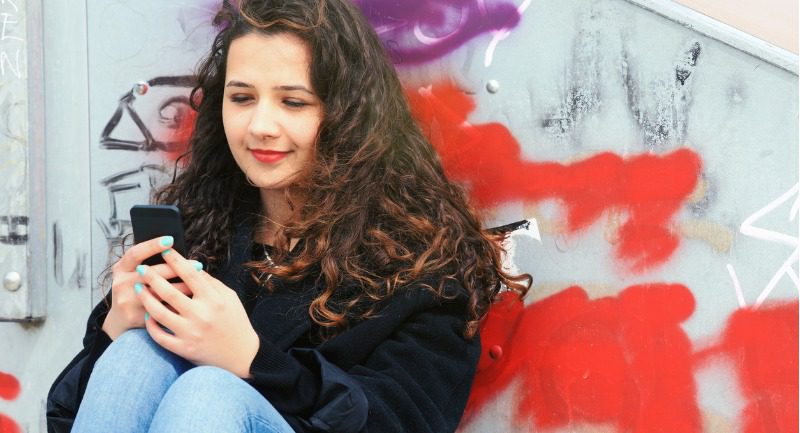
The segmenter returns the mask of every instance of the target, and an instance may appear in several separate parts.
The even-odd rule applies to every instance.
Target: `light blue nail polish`
[[[161,245],[165,247],[169,247],[173,245],[174,239],[172,236],[163,236],[160,241]]]
[[[138,282],[134,284],[134,287],[136,294],[140,294],[143,289],[143,284]]]
[[[166,256],[168,254],[173,250],[170,249],[166,249],[168,250],[164,250],[161,254],[162,256]]]
[[[201,262],[197,261],[193,261],[193,265],[196,270],[198,271],[202,271],[203,267],[203,265]]]
[[[144,320],[147,321],[148,321],[150,316],[149,313],[145,313]]]
[[[138,272],[143,277],[146,271],[146,266],[144,265],[138,265],[136,268],[136,272]]]

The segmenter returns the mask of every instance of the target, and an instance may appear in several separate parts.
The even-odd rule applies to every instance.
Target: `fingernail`
[[[143,289],[143,284],[138,282],[134,284],[134,287],[136,294],[140,294]]]
[[[174,239],[172,236],[163,236],[160,241],[161,245],[165,247],[169,247],[173,245]]]
[[[148,321],[150,316],[149,313],[145,313],[144,318],[145,322]]]
[[[173,250],[170,249],[166,249],[168,250],[164,250],[161,254],[162,256],[166,256],[168,254]]]
[[[193,265],[196,270],[198,271],[202,271],[203,267],[203,265],[201,262],[197,261],[193,261]]]
[[[136,272],[138,272],[143,277],[146,271],[146,266],[144,265],[138,265],[136,268]]]

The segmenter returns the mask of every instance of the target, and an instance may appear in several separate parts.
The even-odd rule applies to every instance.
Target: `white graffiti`
[[[788,234],[755,226],[758,221],[794,198],[788,217],[789,223],[796,220],[800,206],[800,182],[776,199],[744,220],[740,227],[740,232],[746,236],[765,241],[789,246],[793,248],[787,258],[773,275],[759,295],[754,305],[756,309],[767,299],[772,291],[785,275],[793,282],[795,288],[800,292],[800,278],[793,265],[800,263],[800,237],[796,234]],[[728,263],[727,268],[731,277],[740,307],[746,306],[739,281],[732,265]]]
[[[731,264],[727,264],[726,266],[732,280],[736,294],[738,303],[740,308],[746,308],[747,304],[746,303],[740,283],[733,267]]]
[[[499,42],[507,38],[511,32],[508,28],[495,31],[492,32],[492,39],[489,43],[484,58],[484,66],[489,67],[493,60],[494,52]],[[525,11],[531,4],[533,0],[525,0],[518,6],[517,11],[521,17]],[[478,3],[485,12],[485,4],[482,2]]]

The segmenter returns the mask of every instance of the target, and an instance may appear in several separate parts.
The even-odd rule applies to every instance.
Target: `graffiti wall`
[[[464,184],[490,227],[515,223],[507,241],[506,267],[533,275],[533,289],[523,301],[506,293],[492,309],[482,328],[483,355],[461,432],[585,432],[790,433],[798,431],[798,363],[799,219],[797,57],[778,50],[758,51],[744,33],[699,31],[692,13],[670,3],[628,0],[413,0],[357,0],[396,62],[415,116],[437,150],[449,177]],[[43,401],[49,383],[78,349],[86,315],[101,294],[98,278],[130,231],[129,207],[146,201],[153,188],[171,179],[176,156],[184,149],[195,119],[188,102],[192,70],[214,34],[209,21],[220,1],[124,1],[88,3],[83,9],[59,11],[81,22],[82,33],[62,23],[53,27],[67,36],[62,44],[83,43],[86,69],[72,68],[87,84],[74,90],[84,101],[87,129],[77,155],[59,154],[81,171],[75,192],[85,206],[75,215],[59,200],[48,218],[48,320],[39,328],[0,328],[15,345],[0,356],[0,425],[0,431],[42,431]]]

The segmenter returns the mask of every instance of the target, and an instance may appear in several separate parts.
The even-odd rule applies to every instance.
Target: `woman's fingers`
[[[170,333],[160,326],[160,323],[156,317],[148,314],[145,319],[145,327],[151,337],[158,344],[171,352],[175,353],[179,350],[180,344],[180,339],[173,334],[175,333]],[[171,328],[167,326],[168,329],[173,332]]]
[[[154,271],[151,266],[141,265],[136,268],[144,283],[148,285],[151,292],[140,291],[142,302],[150,314],[158,314],[169,310],[154,309],[154,311],[150,311],[149,305],[144,301],[152,301],[162,307],[161,301],[165,302],[171,306],[179,315],[189,310],[191,300],[183,290],[187,289],[184,284],[179,288],[170,283],[158,273]]]
[[[164,236],[139,243],[128,249],[119,260],[114,265],[112,271],[133,272],[138,265],[148,258],[165,250],[169,249],[172,245],[174,240],[171,236]]]
[[[177,251],[170,249],[165,251],[162,255],[166,263],[175,273],[195,296],[200,296],[208,292],[210,287],[205,277],[207,275],[203,271],[203,266],[200,262],[193,260],[189,260],[180,255]]]

